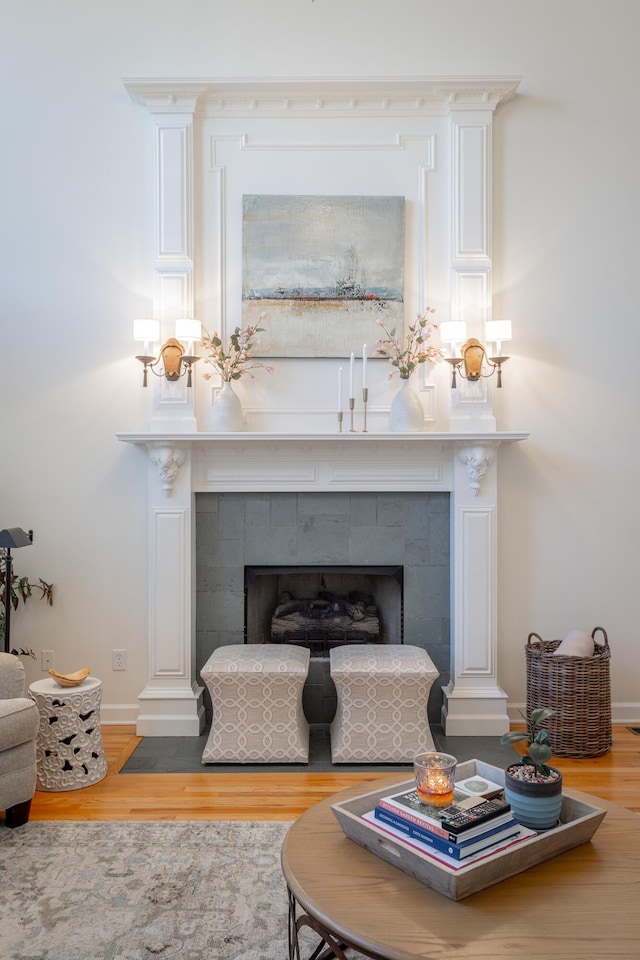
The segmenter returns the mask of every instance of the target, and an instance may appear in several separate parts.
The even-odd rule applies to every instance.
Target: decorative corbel
[[[173,446],[166,444],[151,443],[147,445],[150,459],[156,467],[161,479],[163,490],[166,496],[170,496],[179,471],[186,459],[186,452],[183,446]]]
[[[458,458],[465,467],[469,478],[471,491],[476,497],[480,490],[481,483],[485,476],[489,466],[494,460],[499,441],[489,441],[484,443],[466,444],[459,447],[457,453]]]

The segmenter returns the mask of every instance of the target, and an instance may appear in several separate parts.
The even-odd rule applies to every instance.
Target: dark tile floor
[[[294,772],[304,770],[323,772],[345,770],[385,772],[411,771],[411,764],[332,764],[331,759],[328,727],[312,727],[310,742],[310,759],[308,764],[202,764],[201,759],[208,732],[198,737],[145,737],[122,769],[122,773],[236,772],[281,771]],[[475,758],[502,767],[515,758],[513,748],[501,746],[499,737],[446,737],[440,727],[434,726],[432,731],[437,748],[456,757],[459,762]]]

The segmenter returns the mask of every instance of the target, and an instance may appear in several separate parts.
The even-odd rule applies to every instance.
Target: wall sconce
[[[452,389],[456,388],[458,375],[471,382],[490,377],[497,372],[497,387],[502,388],[502,364],[510,358],[501,354],[502,342],[511,339],[511,321],[505,320],[486,321],[485,328],[487,340],[495,343],[495,354],[488,357],[486,349],[476,338],[469,338],[461,345],[457,354],[458,345],[466,336],[466,324],[459,322],[441,323],[441,339],[451,344],[452,356],[444,358],[452,366]]]
[[[157,376],[163,376],[170,381],[175,381],[187,373],[187,388],[192,387],[192,367],[200,358],[194,354],[194,346],[201,336],[201,322],[194,319],[180,319],[176,321],[176,338],[169,338],[160,349],[157,357],[151,352],[154,344],[159,342],[160,324],[156,319],[135,319],[134,324],[134,339],[144,343],[144,353],[135,357],[143,364],[143,387],[147,387],[149,369]],[[182,341],[187,342],[187,348],[184,347]]]

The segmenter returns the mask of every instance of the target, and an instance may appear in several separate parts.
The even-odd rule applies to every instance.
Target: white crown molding
[[[513,98],[521,81],[520,77],[391,78],[282,79],[238,78],[214,79],[124,78],[123,83],[132,99],[155,113],[195,113],[206,117],[367,116],[422,116],[445,115],[458,110],[495,110],[498,105]]]

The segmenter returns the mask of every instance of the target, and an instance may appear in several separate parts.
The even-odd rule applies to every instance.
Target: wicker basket
[[[603,641],[594,643],[594,654],[589,657],[563,656],[554,653],[561,641],[544,641],[536,632],[529,635],[526,648],[527,680],[526,716],[528,721],[534,708],[549,707],[557,712],[541,725],[549,731],[549,742],[554,754],[561,757],[596,757],[608,752],[612,745],[610,674],[610,650],[606,631],[601,627],[596,627],[591,634],[595,642],[598,631],[602,633]]]

